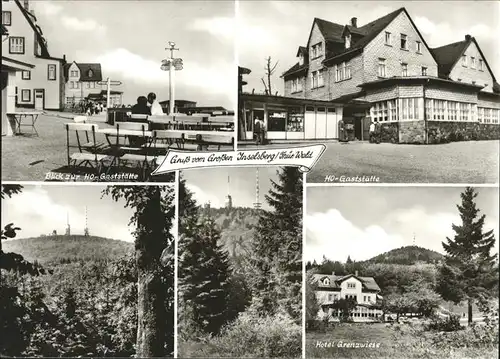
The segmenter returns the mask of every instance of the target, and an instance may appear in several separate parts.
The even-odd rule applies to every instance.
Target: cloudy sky
[[[330,259],[345,262],[349,254],[353,260],[365,260],[387,251],[412,244],[415,236],[415,245],[443,253],[441,241],[454,235],[451,227],[452,223],[461,224],[456,205],[460,200],[460,193],[465,189],[462,187],[308,187],[307,192],[306,239],[305,259],[321,261],[323,255]],[[497,188],[476,188],[479,194],[476,200],[477,206],[486,217],[485,230],[494,230],[496,241],[496,250],[498,254],[499,222],[499,194]]]
[[[500,55],[497,36],[500,32],[500,2],[496,1],[379,1],[375,2],[363,1],[255,1],[245,0],[240,2],[237,12],[239,20],[238,43],[239,64],[252,70],[251,74],[246,77],[247,85],[245,91],[263,92],[264,88],[260,78],[264,76],[265,58],[269,56],[275,61],[279,61],[273,80],[274,87],[283,95],[283,81],[279,76],[298,61],[296,55],[298,47],[306,45],[313,21],[315,17],[346,25],[352,17],[358,17],[358,26],[362,26],[401,7],[406,8],[428,45],[432,48],[463,40],[467,33],[475,37],[496,77],[500,79]]]
[[[102,64],[104,77],[122,81],[123,85],[116,88],[124,92],[124,103],[135,103],[138,96],[145,95],[151,91],[156,92],[160,101],[168,99],[168,73],[160,70],[161,60],[170,54],[165,51],[169,41],[174,41],[179,49],[175,55],[183,59],[184,69],[176,74],[176,98],[197,101],[199,105],[223,106],[234,111],[237,86],[237,71],[234,64],[235,54],[233,33],[231,29],[234,25],[234,1],[158,1],[154,0],[128,1],[113,0],[107,1],[89,1],[85,0],[71,1],[59,0],[45,1],[31,0],[32,7],[48,43],[51,56],[60,57],[66,54],[68,61],[91,62],[98,62]]]
[[[202,205],[210,201],[211,207],[217,208],[225,206],[225,201],[228,191],[228,176],[229,178],[229,191],[232,197],[233,206],[238,207],[252,207],[256,199],[256,167],[238,167],[234,168],[211,168],[183,171],[181,176],[186,180],[186,184],[193,193],[198,204]],[[263,167],[259,169],[260,200],[263,209],[270,209],[264,198],[271,188],[271,184],[270,180],[278,181],[277,171],[280,167]]]
[[[68,214],[72,234],[83,234],[85,226],[85,207],[87,207],[88,225],[91,235],[112,239],[130,241],[134,240],[130,232],[134,229],[128,226],[133,210],[129,208],[124,208],[124,200],[116,202],[108,196],[101,197],[104,186],[86,185],[45,185],[25,185],[21,193],[1,201],[1,207],[2,211],[1,218],[2,225],[13,223],[22,229],[18,234],[18,238],[38,237],[42,234],[48,234],[55,230],[60,234],[65,234]]]

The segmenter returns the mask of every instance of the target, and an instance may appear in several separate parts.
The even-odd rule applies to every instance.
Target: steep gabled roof
[[[359,280],[363,285],[366,290],[375,291],[380,291],[380,288],[373,277],[362,277],[356,276],[352,274],[341,276],[322,274],[313,274],[312,279],[313,283],[316,282],[321,283],[327,277],[330,281],[330,285],[326,286],[329,288],[340,288],[340,284],[347,279],[353,277]],[[324,288],[325,286],[319,285],[319,288]]]
[[[442,46],[431,50],[438,64],[438,73],[439,77],[448,78],[452,70],[459,61],[471,43],[474,43],[478,50],[485,64],[493,79],[494,84],[493,87],[500,91],[499,86],[493,73],[484,55],[475,38],[471,36],[462,41],[457,42]]]
[[[301,46],[299,46],[298,50],[296,55],[297,57],[302,53],[306,55],[308,54],[308,50],[307,47]]]
[[[309,65],[307,64],[299,65],[299,63],[296,63],[296,64],[282,74],[281,77],[286,77],[293,74],[302,72],[303,71],[307,69]]]
[[[45,38],[44,38],[42,33],[40,27],[36,25],[36,17],[26,10],[19,0],[15,0],[15,2],[24,16],[27,21],[35,33],[35,37],[38,42],[39,42],[41,50],[41,56],[44,57],[50,57],[50,56]]]
[[[315,18],[313,22],[313,27],[315,22],[316,23],[325,40],[336,39],[342,38],[341,37],[342,33],[344,29],[344,25],[342,25],[321,19],[317,18]]]
[[[80,71],[80,81],[102,81],[102,75],[101,64],[97,63],[82,63],[73,62],[65,64],[63,68],[64,72],[65,78],[68,78],[68,73],[69,69],[73,63],[76,64]],[[89,70],[92,70],[92,76],[89,76]]]
[[[470,41],[465,40],[446,45],[436,48],[431,49],[438,64],[438,72],[439,76],[447,79],[452,69],[461,57],[470,43]]]

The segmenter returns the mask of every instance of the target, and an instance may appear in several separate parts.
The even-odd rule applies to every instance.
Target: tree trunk
[[[164,303],[166,290],[162,290],[162,283],[158,273],[156,273],[152,270],[140,270],[138,274],[138,315],[137,346],[136,357],[160,357],[165,356],[164,346],[166,325],[166,319]]]
[[[472,300],[470,299],[468,299],[468,323],[469,327],[471,325],[473,321],[472,306]]]

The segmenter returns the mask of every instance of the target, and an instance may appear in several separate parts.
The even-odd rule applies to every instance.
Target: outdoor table
[[[28,111],[24,112],[13,112],[7,113],[8,116],[12,116],[15,119],[16,123],[15,134],[21,135],[21,126],[30,126],[36,135],[38,136],[38,133],[35,126],[38,116],[43,112],[31,111]],[[29,117],[31,118],[31,122],[27,124],[22,124],[23,118],[26,119]]]

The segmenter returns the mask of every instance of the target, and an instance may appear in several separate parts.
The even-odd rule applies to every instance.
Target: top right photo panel
[[[498,44],[500,3],[471,1],[422,2],[314,1],[241,1],[237,4],[239,85],[238,108],[238,149],[271,149],[322,143],[327,147],[317,163],[307,175],[307,183],[449,183],[494,184],[499,183],[500,86],[496,76],[500,76],[500,56]]]

